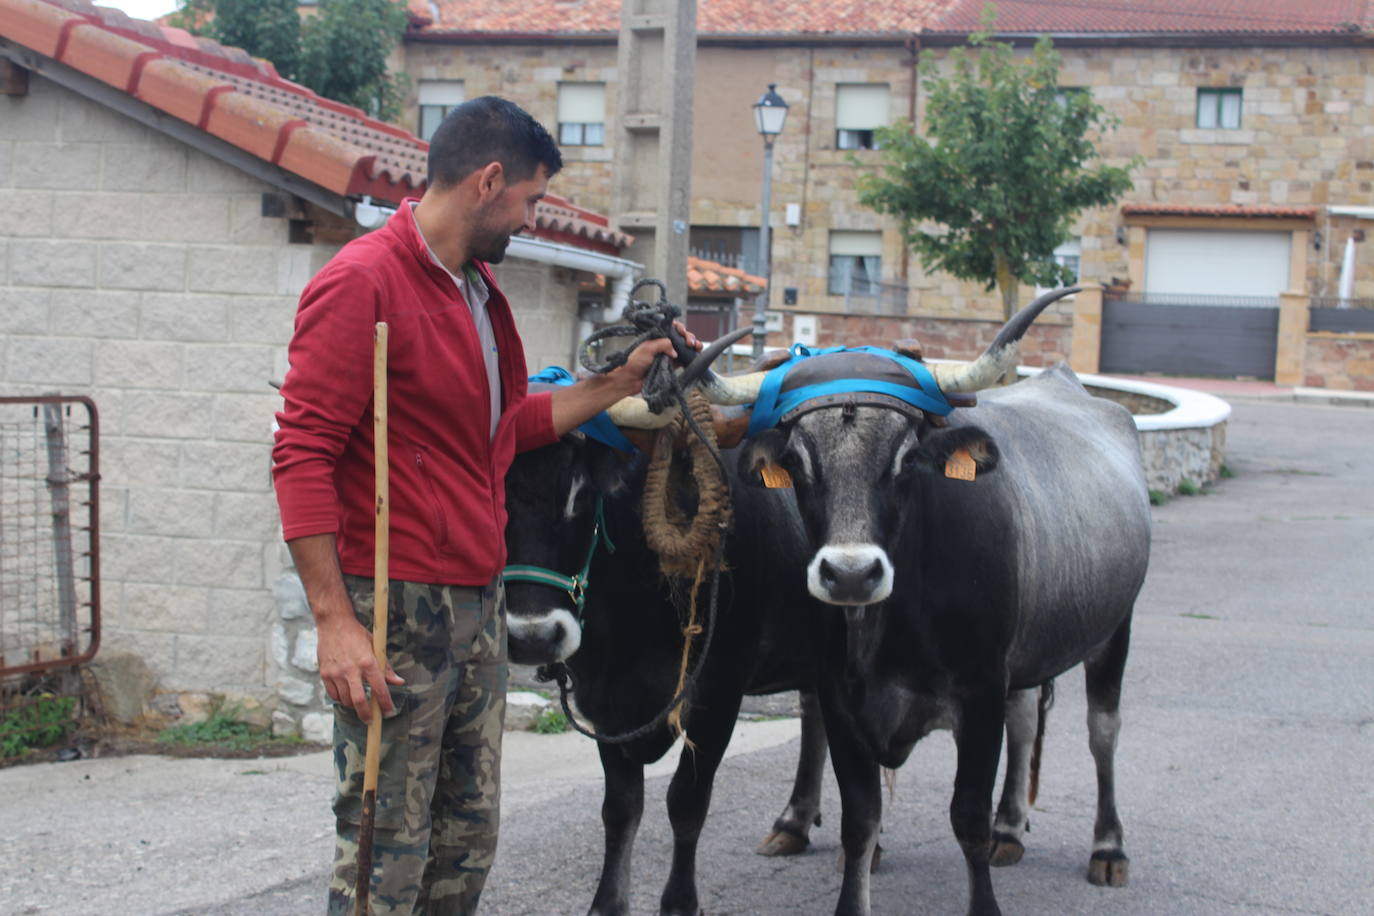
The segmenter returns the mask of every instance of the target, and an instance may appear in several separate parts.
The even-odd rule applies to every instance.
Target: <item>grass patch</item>
[[[1151,506],[1166,506],[1170,499],[1169,493],[1159,490],[1151,489],[1149,492],[1149,501]]]
[[[270,737],[266,729],[256,728],[235,718],[235,709],[219,709],[203,722],[172,726],[161,731],[156,739],[159,744],[190,745],[223,748],[245,752]]]
[[[542,712],[533,727],[533,731],[539,734],[559,734],[571,729],[565,714],[559,709],[549,708]]]
[[[1187,612],[1180,614],[1181,617],[1204,620],[1219,620],[1220,618],[1214,615],[1197,612]]]
[[[1190,479],[1185,478],[1179,481],[1178,490],[1179,494],[1185,496],[1195,496],[1202,493],[1202,489],[1200,485]]]
[[[0,758],[19,757],[35,749],[47,748],[63,740],[76,723],[74,717],[76,698],[43,693],[37,695],[29,702],[14,709],[0,721]]]
[[[1220,479],[1231,479],[1236,476],[1234,471],[1226,464],[1224,463],[1220,465],[1218,475]]]

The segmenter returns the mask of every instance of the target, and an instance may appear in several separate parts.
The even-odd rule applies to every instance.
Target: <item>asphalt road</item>
[[[999,900],[1007,914],[1342,914],[1374,912],[1374,890],[1365,831],[1374,800],[1374,409],[1234,400],[1227,460],[1235,475],[1205,493],[1156,508],[1152,567],[1139,603],[1124,691],[1117,792],[1132,864],[1130,887],[1102,890],[1085,882],[1095,795],[1080,676],[1061,677],[1024,861],[993,873]],[[317,755],[286,761],[87,761],[0,771],[0,914],[270,916],[319,912],[330,841],[327,759]],[[786,861],[751,854],[785,800],[796,756],[795,721],[742,725],[740,746],[721,768],[697,869],[702,902],[707,914],[829,914],[838,892],[838,794],[830,779],[811,851]],[[520,734],[508,746],[502,847],[482,908],[495,916],[583,913],[591,899],[601,859],[600,775],[586,739]],[[901,770],[885,813],[884,860],[871,889],[875,914],[961,914],[966,902],[965,867],[946,820],[955,754],[948,734],[924,740]],[[636,847],[634,913],[655,913],[672,842],[662,803],[670,767],[662,765],[648,782],[646,814]]]

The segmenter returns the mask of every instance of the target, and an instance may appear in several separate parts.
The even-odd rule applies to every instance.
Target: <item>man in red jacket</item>
[[[348,243],[301,295],[273,456],[275,484],[285,536],[317,624],[319,671],[335,710],[337,844],[328,912],[351,913],[369,691],[377,693],[384,717],[375,827],[372,903],[374,914],[465,914],[474,912],[497,845],[500,751],[507,666],[501,569],[504,565],[504,476],[515,452],[545,445],[625,396],[637,393],[654,355],[673,353],[666,339],[639,347],[624,367],[553,393],[527,397],[525,363],[510,309],[487,265],[501,261],[512,234],[534,227],[534,210],[563,161],[554,141],[525,111],[502,99],[483,97],[456,107],[430,141],[428,188],[419,200],[406,200],[382,229]],[[390,324],[388,386],[391,516],[388,672],[378,670],[368,633],[373,619],[373,518],[372,339],[376,321]]]

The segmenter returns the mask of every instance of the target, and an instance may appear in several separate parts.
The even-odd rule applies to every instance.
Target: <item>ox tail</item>
[[[1052,679],[1041,684],[1038,705],[1037,727],[1030,762],[1028,805],[1034,805],[1038,796],[1039,774],[1048,713],[1054,702],[1054,684]]]

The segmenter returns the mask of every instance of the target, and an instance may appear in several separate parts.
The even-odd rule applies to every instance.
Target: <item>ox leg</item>
[[[821,824],[820,804],[821,786],[827,751],[825,727],[815,690],[800,690],[799,694],[801,710],[801,746],[792,794],[785,808],[772,825],[772,831],[755,851],[763,856],[786,856],[800,853],[809,846],[809,829]]]
[[[1129,617],[1116,632],[1102,652],[1085,663],[1089,741],[1096,768],[1098,797],[1093,846],[1087,879],[1095,885],[1124,887],[1129,881],[1129,860],[1123,849],[1123,828],[1116,809],[1114,757],[1120,725],[1120,699],[1122,678],[1129,645]]]
[[[643,765],[629,759],[618,746],[598,743],[605,783],[602,816],[605,838],[605,849],[602,871],[589,913],[593,916],[625,916],[630,912],[629,903],[631,856],[635,838],[643,811],[644,791]]]
[[[667,807],[674,838],[671,870],[661,898],[660,909],[661,916],[696,916],[700,912],[695,875],[697,845],[709,808],[714,777],[730,739],[738,715],[741,693],[737,690],[703,695],[694,706],[686,736],[696,748],[684,747],[668,790]]]
[[[825,725],[831,737],[830,755],[841,797],[841,840],[844,857],[842,886],[835,910],[836,916],[866,916],[870,911],[870,875],[880,827],[882,802],[880,767],[863,749],[863,742],[846,727],[839,715],[827,712]]]
[[[990,862],[992,847],[992,799],[1003,734],[1005,694],[969,698],[963,704],[958,727],[956,731],[957,763],[954,792],[950,808],[951,825],[965,857],[969,884],[969,915],[974,916],[1000,916],[991,881]]]
[[[993,835],[994,845],[990,861],[993,866],[1007,866],[1017,864],[1024,854],[1023,835],[1028,828],[1030,765],[1037,728],[1039,688],[1011,691],[1005,704],[1007,746],[1006,751],[1007,764],[1002,794],[995,819]]]

